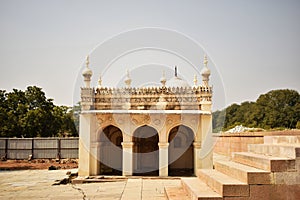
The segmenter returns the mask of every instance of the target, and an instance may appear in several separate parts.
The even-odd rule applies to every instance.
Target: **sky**
[[[211,82],[214,87],[214,109],[221,109],[228,105],[245,101],[255,101],[259,95],[275,89],[283,89],[288,88],[300,91],[300,22],[300,1],[294,0],[264,0],[242,1],[238,0],[182,1],[171,0],[161,1],[157,0],[149,1],[98,1],[54,0],[50,1],[36,0],[0,0],[0,89],[10,91],[14,88],[25,90],[27,86],[34,85],[41,87],[48,98],[53,98],[56,105],[71,105],[76,101],[80,91],[79,87],[84,85],[80,74],[84,66],[86,55],[91,54],[91,68],[95,74],[91,85],[97,86],[97,78],[107,66],[103,66],[96,60],[108,58],[105,51],[97,51],[97,47],[101,48],[105,47],[105,41],[111,42],[116,41],[111,39],[129,31],[152,27],[177,33],[178,37],[184,35],[201,45],[209,58],[209,65],[212,69]],[[190,69],[174,57],[174,63],[166,62],[169,66],[180,64],[179,71],[192,84],[193,72],[184,74]],[[122,79],[113,72],[103,76],[103,84],[109,83],[109,78]],[[120,59],[118,71],[135,70],[127,63],[122,63]],[[199,52],[199,61],[192,61],[201,70],[203,59],[203,54]],[[184,52],[190,55],[198,51],[191,48]],[[167,78],[171,77],[171,71],[167,68]],[[146,71],[148,65],[143,65]],[[157,81],[162,76],[158,74]],[[171,44],[176,46],[176,41]],[[134,71],[131,78],[134,79]]]

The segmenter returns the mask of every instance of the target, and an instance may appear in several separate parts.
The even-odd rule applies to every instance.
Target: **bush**
[[[300,121],[298,121],[296,125],[296,129],[300,129]]]

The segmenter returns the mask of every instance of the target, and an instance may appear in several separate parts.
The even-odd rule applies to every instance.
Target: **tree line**
[[[24,91],[23,91],[14,88],[12,92],[7,92],[4,90],[0,90],[0,137],[54,137],[78,136],[78,132],[76,129],[74,122],[74,111],[66,106],[55,106],[52,99],[47,98],[41,88],[34,86],[30,86]]]
[[[242,125],[248,127],[260,128],[267,129],[274,129],[278,128],[291,129],[297,128],[300,129],[300,96],[298,92],[294,90],[286,89],[282,89],[278,90],[273,90],[265,94],[260,95],[258,99],[254,102],[247,101],[240,104],[233,104],[222,110],[213,113],[213,126],[214,132],[225,131],[238,125]]]

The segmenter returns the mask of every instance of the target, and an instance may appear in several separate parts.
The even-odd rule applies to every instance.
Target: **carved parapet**
[[[202,102],[211,102],[212,92],[212,87],[207,87],[199,86],[197,87],[165,87],[131,88],[97,88],[95,96],[95,105],[96,109],[102,110],[109,109],[134,109],[139,110],[158,109],[173,110],[180,109],[195,110],[200,110]]]
[[[172,94],[197,94],[208,93],[212,93],[212,87],[200,86],[196,86],[198,87],[147,87],[137,88],[133,87],[127,88],[109,88],[107,87],[97,88],[96,93],[98,95],[116,95],[114,96],[123,95],[151,95]]]
[[[81,106],[82,110],[89,110],[94,109],[95,96],[95,92],[93,88],[81,88]]]

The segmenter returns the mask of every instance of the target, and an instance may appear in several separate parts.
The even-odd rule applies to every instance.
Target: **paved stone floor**
[[[0,199],[20,199],[24,200],[31,199],[81,199],[122,200],[166,200],[164,192],[164,186],[180,186],[180,180],[160,179],[148,179],[136,178],[114,182],[88,183],[84,184],[72,185],[73,184],[51,186],[56,180],[65,178],[67,170],[55,170],[51,171],[45,170],[24,170],[20,171],[0,171]]]

